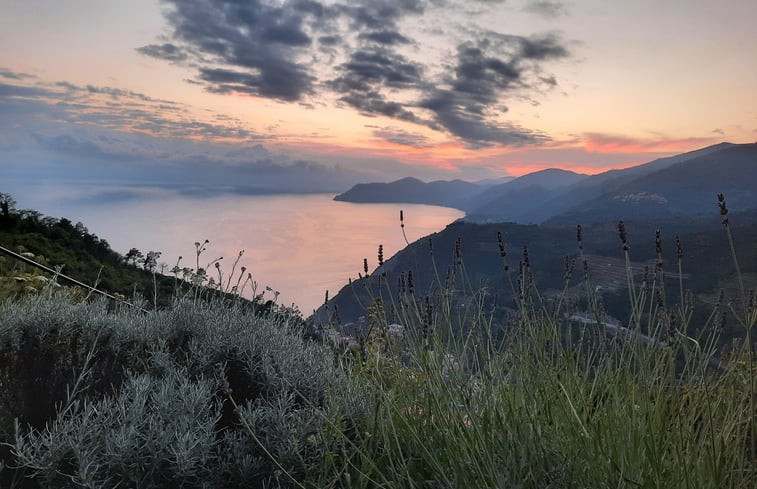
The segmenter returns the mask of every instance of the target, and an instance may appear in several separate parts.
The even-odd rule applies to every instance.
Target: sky
[[[641,0],[619,2],[602,0],[250,0],[129,0],[0,0],[0,183],[34,179],[211,186],[259,191],[340,191],[355,183],[403,178],[476,180],[521,175],[552,166],[589,174],[632,165],[726,141],[741,143],[757,141],[757,28],[757,1]]]

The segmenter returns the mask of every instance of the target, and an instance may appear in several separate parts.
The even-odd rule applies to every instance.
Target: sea
[[[195,268],[197,263],[196,242],[209,242],[199,257],[199,266],[204,267],[221,257],[221,270],[227,278],[237,260],[233,284],[243,265],[257,283],[257,292],[286,306],[295,305],[306,317],[323,302],[327,291],[332,297],[352,278],[363,272],[363,260],[367,259],[371,272],[378,264],[377,252],[380,244],[387,259],[411,242],[438,231],[465,214],[461,211],[444,207],[414,204],[358,204],[334,201],[334,194],[290,194],[244,195],[232,192],[220,192],[210,195],[157,187],[70,186],[57,185],[33,185],[13,194],[19,209],[31,208],[53,217],[65,217],[74,223],[82,222],[90,232],[107,241],[114,250],[124,255],[133,247],[146,254],[149,250],[162,252],[159,261],[167,271],[175,266]],[[404,235],[400,223],[400,210],[404,216]],[[249,285],[244,295],[250,296]]]

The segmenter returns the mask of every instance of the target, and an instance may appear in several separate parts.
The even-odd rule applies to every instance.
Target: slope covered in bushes
[[[22,470],[2,473],[8,485],[14,476],[19,487],[259,487],[264,481],[306,476],[325,451],[339,448],[324,445],[319,435],[332,413],[360,411],[359,396],[346,396],[350,391],[345,372],[339,370],[326,347],[303,339],[299,318],[273,314],[262,318],[245,305],[195,303],[181,302],[168,309],[147,314],[126,308],[109,313],[104,302],[73,302],[65,295],[40,294],[0,306],[0,437],[6,466],[22,465]]]

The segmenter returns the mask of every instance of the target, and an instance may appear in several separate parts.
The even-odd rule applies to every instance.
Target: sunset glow
[[[0,162],[6,164],[21,154],[49,162],[76,156],[94,162],[103,155],[158,162],[204,161],[209,170],[229,164],[221,155],[235,154],[234,164],[258,165],[263,154],[275,166],[305,162],[310,168],[337,169],[346,183],[414,176],[424,179],[476,179],[519,175],[551,166],[590,174],[625,167],[724,141],[749,142],[757,139],[757,58],[756,3],[734,0],[713,4],[701,1],[610,3],[601,1],[429,2],[422,0],[338,3],[334,1],[313,2],[308,9],[293,1],[258,3],[255,20],[246,25],[245,9],[220,0],[182,2],[141,0],[122,5],[90,0],[63,3],[47,0],[38,2],[0,1]],[[204,27],[194,23],[198,15],[204,19]]]

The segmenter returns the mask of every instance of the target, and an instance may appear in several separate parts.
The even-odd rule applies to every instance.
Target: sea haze
[[[333,295],[352,278],[362,272],[363,258],[367,258],[371,272],[377,265],[377,247],[382,243],[386,259],[406,246],[399,223],[399,211],[403,208],[408,241],[413,241],[441,229],[464,214],[457,209],[417,204],[357,204],[333,201],[333,194],[245,195],[230,193],[199,197],[190,192],[162,188],[106,186],[90,185],[83,187],[38,184],[31,187],[13,189],[19,208],[33,208],[50,216],[67,218],[74,222],[81,221],[91,232],[108,241],[113,249],[124,254],[133,246],[144,253],[150,250],[162,251],[161,260],[171,270],[179,256],[183,256],[182,266],[195,267],[195,241],[209,240],[208,250],[201,255],[200,267],[223,255],[222,268],[228,274],[240,250],[246,250],[236,270],[243,265],[253,274],[260,291],[269,286],[280,292],[279,302],[288,305],[295,303],[306,316],[321,304],[327,289]]]

